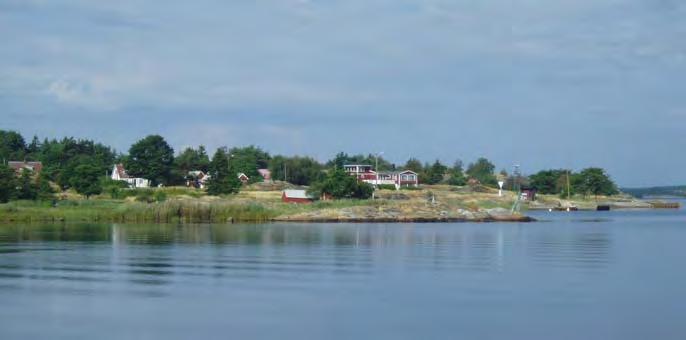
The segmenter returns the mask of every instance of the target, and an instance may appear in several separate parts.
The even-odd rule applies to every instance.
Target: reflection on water
[[[643,293],[652,277],[660,282],[658,294],[666,294],[672,302],[683,298],[673,295],[686,280],[683,274],[668,273],[663,261],[682,254],[680,243],[686,235],[679,229],[670,229],[671,235],[656,234],[650,226],[676,227],[681,216],[642,218],[614,214],[594,223],[580,223],[569,218],[551,217],[549,222],[534,224],[329,224],[213,225],[16,225],[0,227],[0,300],[7,306],[0,311],[0,337],[90,337],[108,329],[111,337],[215,337],[219,337],[229,323],[238,338],[415,338],[419,337],[452,338],[456,331],[469,337],[496,338],[513,334],[531,339],[542,338],[550,331],[577,334],[577,325],[597,323],[600,313],[606,313],[604,322],[622,324],[638,317],[664,325],[665,319],[656,319],[653,310],[684,311],[675,305]],[[629,312],[621,296],[642,303],[647,313]],[[606,328],[582,338],[611,338],[616,330]],[[39,327],[29,327],[36,317],[52,321]],[[525,314],[539,321],[538,328],[525,328],[520,325],[532,322]],[[155,313],[167,315],[167,322],[150,320]],[[649,334],[666,335],[648,323]],[[178,322],[189,323],[195,327],[175,328]],[[627,339],[640,333],[620,332]],[[81,320],[91,320],[92,326],[84,326]],[[499,329],[488,326],[497,321]],[[74,326],[68,332],[62,325]]]

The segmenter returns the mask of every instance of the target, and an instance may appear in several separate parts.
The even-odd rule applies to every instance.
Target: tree
[[[273,179],[284,180],[290,183],[298,185],[309,185],[314,182],[321,180],[324,175],[322,170],[323,168],[321,164],[312,158],[295,156],[295,157],[276,156],[271,159],[270,166],[271,175]]]
[[[233,167],[229,163],[228,151],[224,148],[219,148],[213,156],[209,166],[209,170],[210,178],[207,184],[207,190],[209,195],[216,195],[238,193],[241,186],[241,182],[237,177],[237,173]]]
[[[99,143],[89,140],[76,140],[72,138],[64,138],[61,140],[45,140],[39,145],[37,155],[31,156],[43,162],[43,169],[41,173],[46,179],[54,181],[63,189],[70,186],[72,176],[74,176],[74,170],[78,165],[85,164],[89,164],[97,167],[102,175],[107,171],[110,170],[116,159],[116,154],[111,148]]]
[[[229,155],[231,164],[237,173],[245,173],[250,179],[251,183],[257,182],[261,180],[261,176],[259,174],[258,169],[265,169],[269,167],[269,162],[271,158],[269,154],[258,147],[252,145],[247,147],[231,148],[228,153]]]
[[[25,141],[21,134],[14,131],[10,131],[0,130],[0,161],[24,160],[26,152],[26,146]]]
[[[164,138],[158,135],[150,135],[132,145],[129,151],[128,163],[126,164],[127,170],[131,176],[146,178],[150,180],[153,185],[162,184],[167,184],[172,182],[171,172],[174,159],[174,151],[164,139]]]
[[[463,171],[463,164],[461,160],[457,160],[449,170],[450,177],[448,181],[448,184],[456,186],[462,186],[466,185],[467,181]]]
[[[567,170],[558,169],[560,170],[542,170],[535,174],[529,176],[530,186],[536,189],[540,194],[558,194],[565,190],[566,182]]]
[[[102,190],[100,179],[103,175],[97,166],[90,164],[81,164],[75,168],[74,175],[71,180],[71,186],[80,194],[84,195],[88,199],[90,196],[100,194]]]
[[[49,180],[41,173],[37,178],[37,184],[36,182],[37,190],[37,199],[43,201],[50,200],[54,199],[54,195],[55,191],[50,184]]]
[[[475,163],[471,163],[468,167],[466,173],[472,178],[476,179],[483,185],[494,187],[497,187],[497,180],[494,174],[495,166],[487,159],[482,157],[478,159]]]
[[[581,171],[575,181],[575,186],[578,191],[587,195],[592,194],[596,196],[601,195],[605,195],[609,196],[619,193],[616,185],[602,168],[590,167],[592,168],[587,168]]]
[[[424,168],[421,162],[415,158],[410,158],[406,163],[403,168],[405,168],[402,170],[410,170],[414,172],[419,174],[423,172],[424,172]]]
[[[371,165],[375,167],[377,171],[390,171],[396,168],[394,164],[389,161],[385,159],[380,155],[371,154],[365,155],[361,154],[353,155],[349,155],[343,152],[339,152],[335,157],[335,158],[327,162],[327,166],[331,168],[343,168],[344,165],[349,164]]]
[[[38,188],[37,184],[33,181],[33,172],[29,170],[22,170],[19,178],[17,182],[16,193],[16,198],[23,200],[36,200],[38,193]]]
[[[15,171],[9,167],[3,164],[0,164],[0,203],[5,203],[9,201],[13,196],[16,187],[15,176]]]
[[[190,147],[183,150],[174,160],[174,164],[172,174],[173,179],[172,182],[176,184],[180,184],[184,182],[184,180],[188,179],[188,175],[190,171],[200,171],[207,173],[209,169],[209,165],[210,161],[208,156],[206,153],[204,146],[201,145],[198,149],[195,149]]]
[[[445,165],[441,164],[439,160],[437,160],[427,169],[426,182],[428,184],[438,184],[443,180],[445,175],[447,171],[447,167]]]
[[[358,181],[355,177],[349,175],[342,169],[335,168],[331,170],[323,180],[312,185],[308,193],[318,196],[326,194],[338,199],[345,198],[367,199],[372,196],[374,189],[370,184]]]

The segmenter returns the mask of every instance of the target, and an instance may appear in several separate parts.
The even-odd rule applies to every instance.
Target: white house
[[[406,170],[398,172],[375,172],[370,165],[359,165],[355,164],[353,165],[344,165],[345,171],[349,174],[356,177],[360,181],[374,185],[394,185],[398,189],[401,187],[417,187],[419,183],[418,174],[410,170]]]
[[[112,172],[111,179],[113,180],[126,182],[130,187],[135,188],[146,188],[150,187],[150,181],[146,179],[142,178],[132,178],[127,174],[123,164],[115,164]]]
[[[186,184],[190,187],[194,187],[204,189],[211,176],[199,170],[194,171],[189,171],[187,176],[187,180]]]

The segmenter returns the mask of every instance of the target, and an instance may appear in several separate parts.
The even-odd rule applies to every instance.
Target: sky
[[[546,168],[581,168],[592,166],[604,167],[621,186],[686,184],[686,12],[686,2],[679,0],[207,0],[184,1],[0,0],[0,129],[19,130],[24,136],[92,138],[125,153],[131,144],[149,134],[162,134],[176,150],[201,144],[207,147],[257,145],[274,154],[302,154],[326,161],[340,151],[351,153],[384,153],[384,157],[400,165],[410,157],[447,163],[460,159],[467,163],[483,156],[492,160],[500,170],[519,164],[526,174]]]

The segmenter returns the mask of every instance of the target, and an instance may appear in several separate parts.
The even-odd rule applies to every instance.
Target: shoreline
[[[329,201],[316,201],[309,204],[282,203],[281,192],[277,190],[245,190],[236,195],[222,196],[208,196],[201,190],[174,188],[155,189],[166,193],[167,198],[161,201],[141,201],[133,197],[122,199],[112,199],[103,195],[89,200],[73,196],[59,201],[15,201],[0,205],[0,224],[25,223],[216,223],[413,223],[483,223],[504,222],[517,223],[536,222],[535,218],[526,215],[526,210],[541,211],[571,206],[586,211],[595,211],[600,204],[609,205],[611,210],[626,209],[664,209],[669,202],[640,200],[629,197],[601,197],[597,200],[588,198],[574,197],[570,200],[563,200],[551,195],[539,195],[535,202],[522,202],[523,213],[510,213],[517,194],[505,191],[501,197],[496,190],[486,189],[477,192],[467,187],[425,186],[418,190],[379,190],[375,199],[363,200],[344,199]]]

